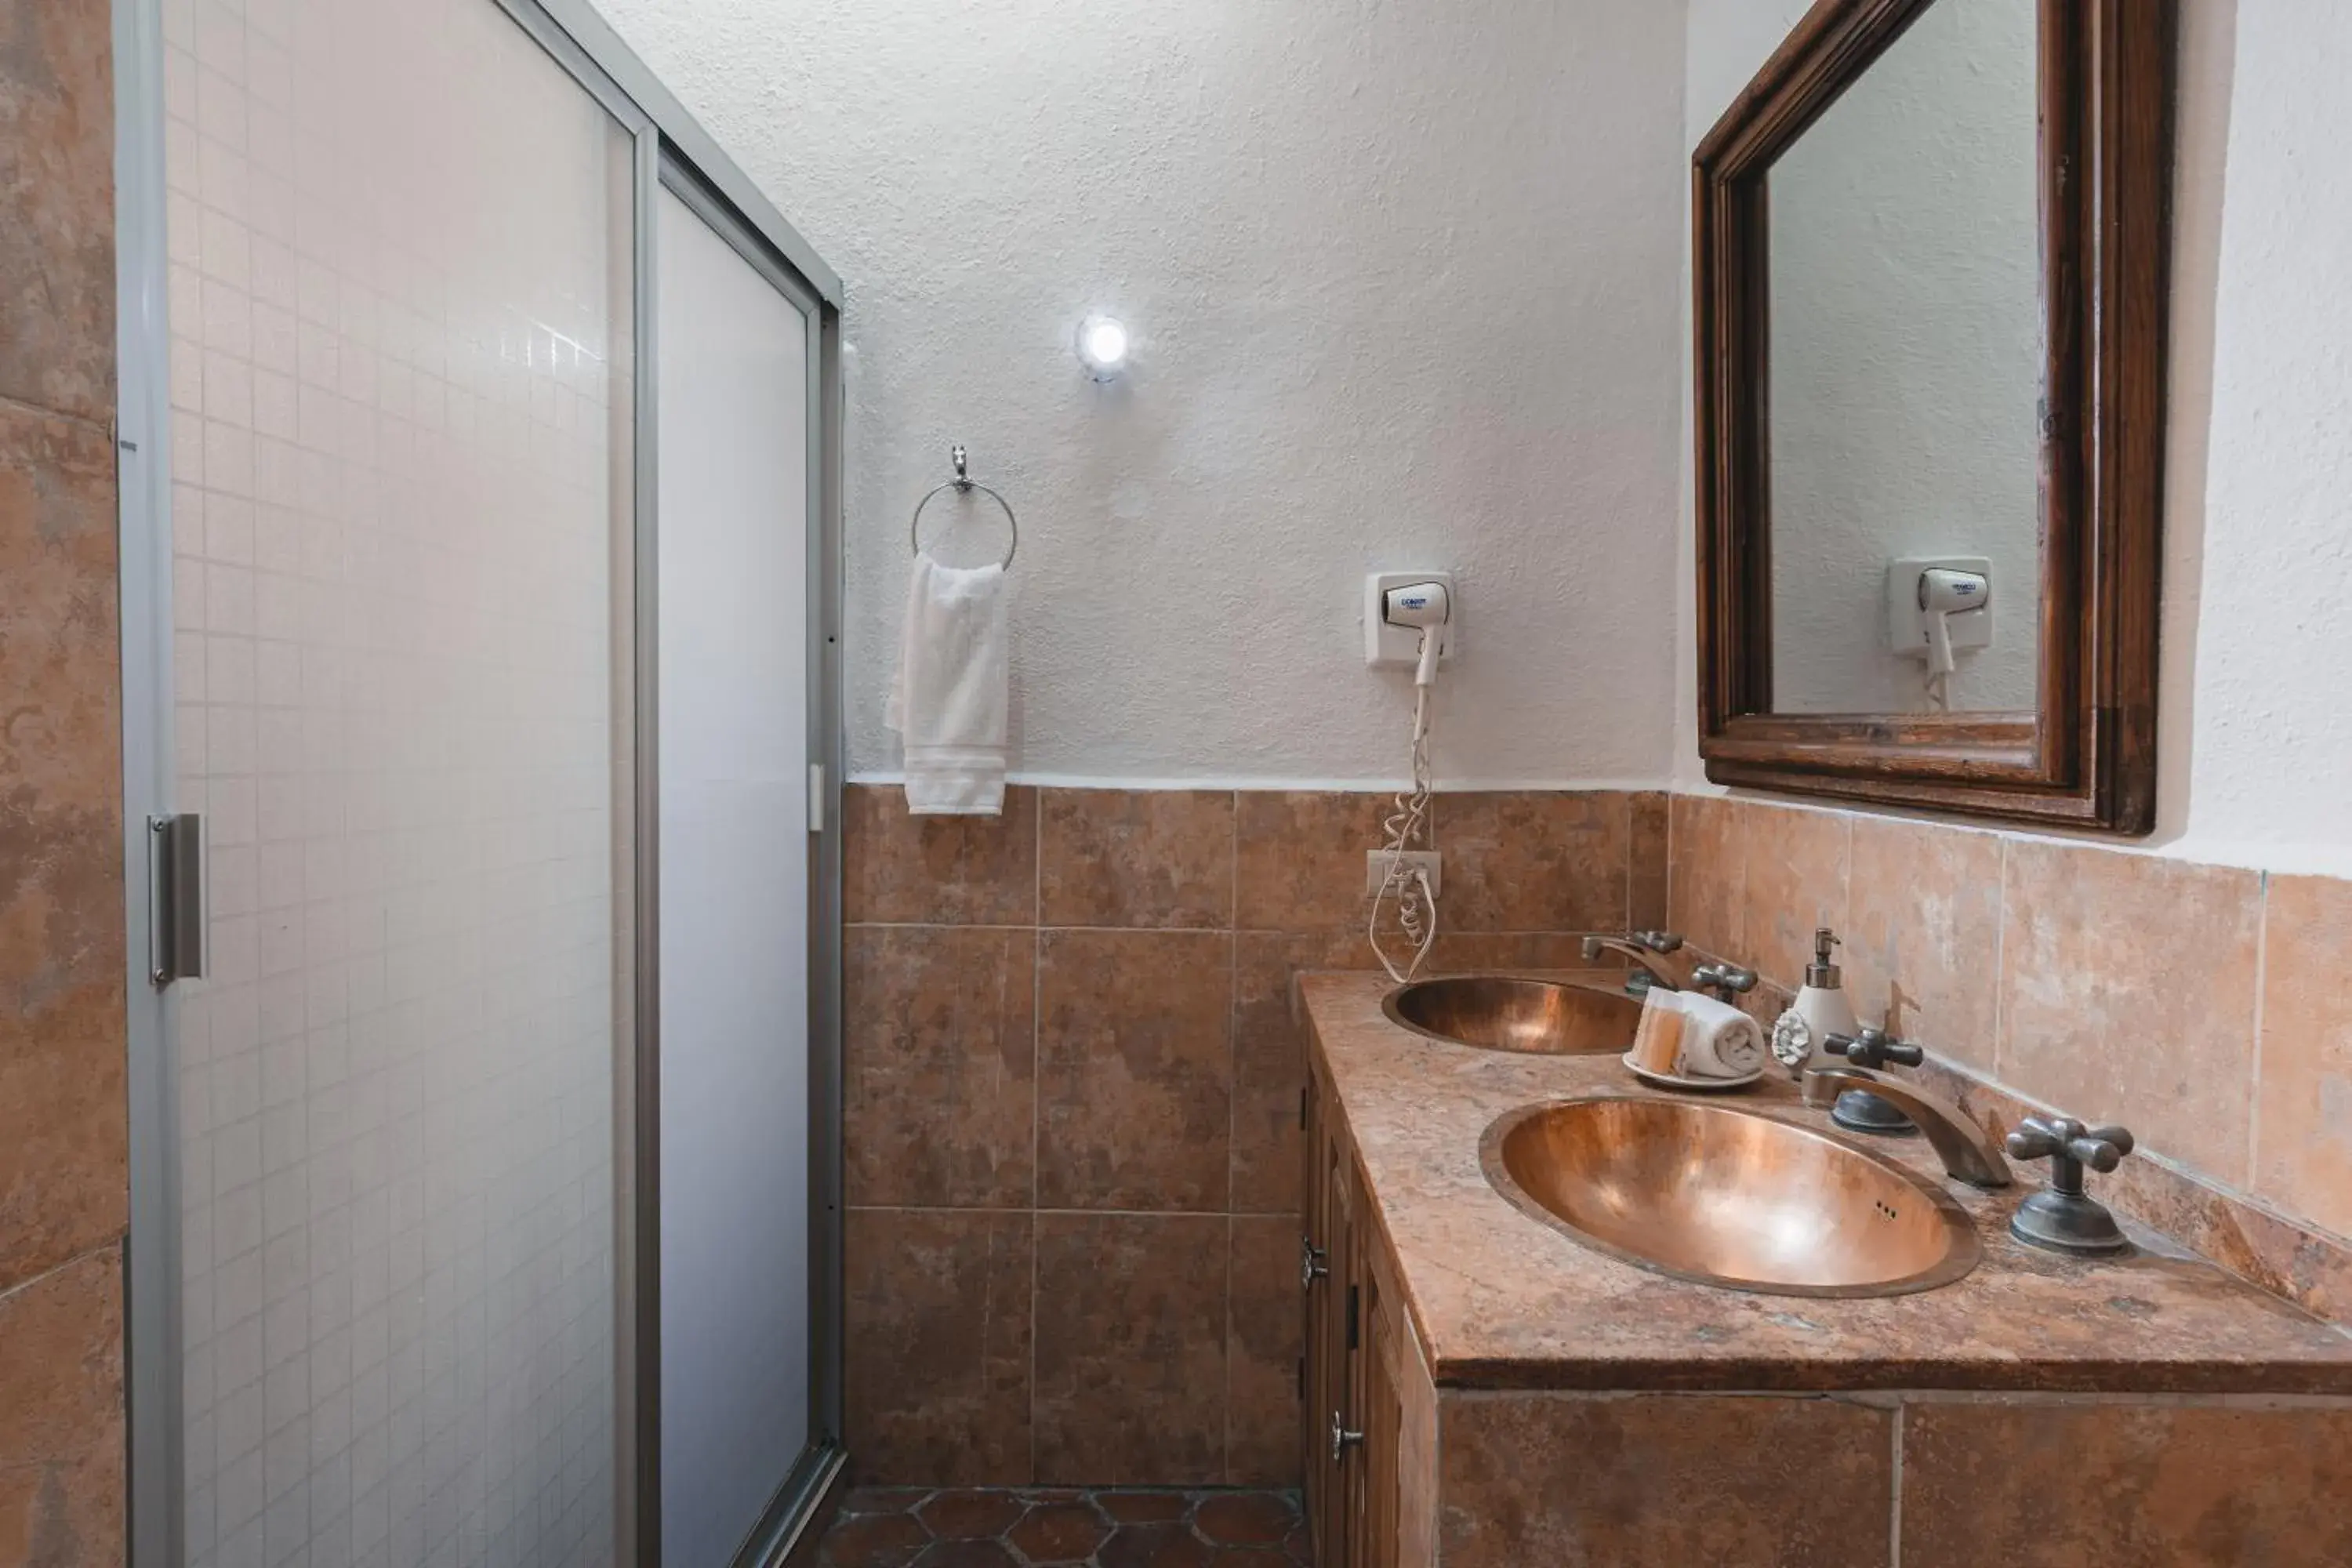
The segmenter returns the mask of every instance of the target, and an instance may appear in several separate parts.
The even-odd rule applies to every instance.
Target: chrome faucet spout
[[[1818,1109],[1828,1107],[1847,1089],[1864,1089],[1894,1105],[1916,1124],[1942,1162],[1949,1177],[1980,1188],[1994,1189],[2010,1185],[2013,1178],[2000,1148],[1978,1124],[1957,1106],[1889,1076],[1848,1066],[1811,1068],[1801,1077],[1801,1093],[1806,1104]]]
[[[1653,983],[1675,991],[1713,990],[1726,1001],[1753,989],[1758,980],[1754,973],[1727,963],[1704,962],[1685,948],[1683,937],[1674,932],[1634,931],[1622,938],[1587,934],[1580,946],[1586,962],[1597,961],[1605,952],[1621,955],[1649,974]]]
[[[1653,983],[1671,990],[1689,990],[1693,982],[1694,961],[1676,952],[1656,950],[1629,939],[1588,935],[1581,942],[1581,954],[1588,963],[1599,960],[1606,952],[1623,957],[1648,974]]]

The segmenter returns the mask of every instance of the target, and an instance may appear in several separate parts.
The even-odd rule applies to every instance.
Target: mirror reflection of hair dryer
[[[1917,587],[1917,602],[1926,624],[1928,650],[1928,674],[1933,678],[1950,675],[1956,668],[1950,625],[1953,616],[1985,612],[1990,606],[1989,579],[1981,574],[1944,568],[1931,568],[1920,573]]]

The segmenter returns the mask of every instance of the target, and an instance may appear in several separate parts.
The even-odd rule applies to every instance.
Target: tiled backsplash
[[[1670,921],[1698,946],[1757,968],[1778,990],[1800,982],[1813,927],[1830,924],[1847,941],[1841,956],[1858,1011],[1943,1058],[1952,1087],[1997,1124],[2038,1106],[2132,1127],[2143,1152],[2101,1183],[2119,1205],[2261,1283],[2333,1318],[2352,1316],[2352,882],[2204,865],[2108,847],[1860,813],[1678,795],[1672,802]]]
[[[1392,803],[1388,794],[1011,789],[1001,818],[909,818],[897,788],[873,784],[847,792],[845,1058],[849,1442],[865,1478],[919,1483],[1263,1483],[1296,1478],[1300,1046],[1288,981],[1297,967],[1365,967],[1363,862]],[[1664,917],[1666,798],[1662,793],[1528,793],[1442,795],[1434,811],[1445,876],[1438,967],[1569,966],[1581,932],[1656,924]]]
[[[849,1443],[866,1479],[919,1483],[1265,1483],[1295,1476],[1299,1040],[1288,981],[1298,968],[1371,966],[1363,933],[1363,858],[1391,803],[1385,794],[1012,788],[1003,818],[909,818],[895,786],[847,792],[846,1054]],[[1435,818],[1445,878],[1435,969],[1573,967],[1580,933],[1664,924],[1766,976],[1751,1007],[1769,1015],[1800,979],[1816,925],[1834,926],[1857,1007],[1936,1051],[1929,1075],[1996,1127],[2040,1105],[2132,1125],[2145,1151],[2101,1184],[2118,1206],[2325,1316],[2351,1316],[2352,1110],[2352,883],[2196,865],[2116,849],[1851,812],[1652,791],[1440,795]]]

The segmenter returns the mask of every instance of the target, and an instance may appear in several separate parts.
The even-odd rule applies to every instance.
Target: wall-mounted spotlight
[[[1124,324],[1104,315],[1088,316],[1079,326],[1076,342],[1077,355],[1094,380],[1105,383],[1116,379],[1125,369],[1130,348],[1130,337]]]

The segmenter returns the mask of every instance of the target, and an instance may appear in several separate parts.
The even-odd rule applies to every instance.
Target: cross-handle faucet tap
[[[1692,977],[1695,986],[1715,991],[1723,1001],[1729,1003],[1735,995],[1747,994],[1754,989],[1758,977],[1754,971],[1721,963],[1704,963],[1694,966]]]
[[[1685,952],[1685,940],[1680,933],[1660,931],[1634,931],[1621,938],[1588,934],[1580,943],[1584,960],[1595,962],[1606,952],[1624,957],[1650,976],[1652,983],[1674,990],[1711,989],[1726,1001],[1753,989],[1758,981],[1754,972],[1722,963],[1698,961]]]
[[[1926,1053],[1919,1046],[1895,1039],[1881,1028],[1864,1025],[1852,1036],[1831,1034],[1822,1044],[1827,1054],[1844,1058],[1850,1066],[1872,1071],[1891,1064],[1916,1067],[1923,1064]]]
[[[1832,1033],[1822,1044],[1828,1055],[1843,1057],[1852,1067],[1874,1073],[1887,1065],[1920,1066],[1926,1058],[1922,1047],[1895,1039],[1882,1028],[1864,1026],[1850,1036]],[[1839,1097],[1832,1119],[1840,1126],[1850,1131],[1881,1136],[1908,1135],[1916,1126],[1890,1099],[1863,1089],[1851,1089]]]
[[[2028,1198],[2012,1215],[2009,1230],[2017,1239],[2044,1249],[2077,1256],[2098,1256],[2128,1250],[2130,1243],[2106,1208],[2085,1193],[2084,1169],[2111,1173],[2137,1145],[2132,1132],[2120,1126],[2090,1127],[2072,1118],[2028,1117],[2006,1137],[2008,1154],[2023,1162],[2049,1158],[2053,1171],[2049,1188]]]

